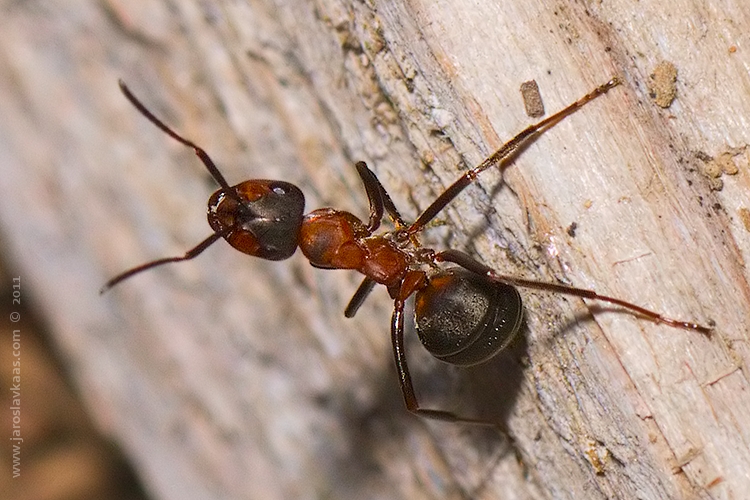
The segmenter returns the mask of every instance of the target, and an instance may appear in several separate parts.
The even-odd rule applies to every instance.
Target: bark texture
[[[744,1],[612,1],[258,0],[200,2],[102,0],[70,2],[2,2],[0,54],[0,231],[28,295],[48,318],[72,372],[99,424],[123,444],[157,498],[572,498],[742,498],[750,488],[750,388],[748,381],[750,186],[750,16]],[[412,218],[461,173],[529,124],[519,89],[522,81],[537,80],[548,115],[618,74],[625,83],[544,134],[501,172],[488,172],[443,213],[424,241],[430,245],[462,249],[505,273],[595,289],[686,320],[716,323],[712,338],[650,322],[596,303],[538,292],[521,291],[526,305],[524,335],[510,351],[481,367],[457,370],[432,360],[408,331],[409,356],[418,393],[425,406],[483,415],[506,426],[512,441],[496,430],[421,421],[404,410],[392,361],[388,331],[391,302],[379,288],[351,321],[341,314],[360,278],[351,272],[313,270],[299,254],[284,262],[259,262],[218,243],[192,262],[165,267],[131,279],[101,298],[97,290],[112,275],[147,260],[181,254],[210,234],[202,212],[214,185],[192,152],[165,136],[137,113],[117,90],[120,77],[155,113],[208,151],[231,184],[249,178],[276,178],[296,183],[306,193],[308,209],[331,205],[367,216],[366,198],[352,164],[367,160],[406,217]],[[674,82],[662,64],[666,60],[678,70]]]

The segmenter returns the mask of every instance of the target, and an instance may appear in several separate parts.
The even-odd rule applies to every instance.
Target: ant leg
[[[354,317],[359,308],[375,286],[376,282],[370,278],[365,277],[350,300],[345,310],[344,314],[346,318],[350,318]]]
[[[594,99],[604,94],[621,83],[618,78],[613,78],[555,114],[539,122],[528,127],[502,146],[477,166],[467,171],[432,202],[419,216],[407,230],[408,235],[412,235],[418,232],[444,208],[452,200],[478,177],[480,173],[491,167],[500,165],[506,159],[519,150],[521,146],[532,140],[547,129],[553,126]]]
[[[456,250],[447,250],[435,254],[435,261],[452,262],[474,273],[486,276],[488,279],[520,287],[536,289],[601,301],[617,305],[643,316],[657,323],[663,323],[673,327],[696,331],[705,335],[710,335],[712,328],[692,322],[688,322],[672,319],[624,300],[599,294],[594,291],[570,286],[525,279],[499,274],[489,267],[478,262],[467,254]]]
[[[149,262],[126,271],[109,280],[100,290],[101,295],[116,285],[124,280],[149,269],[165,264],[187,260],[194,258],[219,239],[225,235],[224,232],[218,232],[213,234],[200,243],[194,248],[185,253],[184,256],[164,258]]]
[[[359,161],[354,165],[363,183],[369,202],[369,221],[367,229],[370,234],[379,228],[384,212],[384,206],[379,182],[376,176],[367,166],[365,162]]]
[[[497,426],[498,424],[488,421],[461,417],[451,412],[446,411],[420,408],[416,397],[407,363],[403,337],[404,323],[404,299],[399,297],[395,299],[391,325],[392,342],[395,361],[398,373],[400,386],[407,409],[412,413],[421,417],[442,421],[467,423],[480,425]]]
[[[388,193],[376,177],[386,211],[397,229],[403,228],[407,226]]]
[[[365,162],[359,161],[355,165],[366,190],[370,206],[370,217],[368,226],[368,230],[372,233],[379,227],[385,210],[398,229],[406,225],[387,192],[380,182],[377,177],[367,166]]]
[[[123,81],[119,79],[118,83],[121,90],[124,95],[133,106],[153,124],[165,133],[182,144],[193,149],[196,154],[203,163],[211,175],[223,190],[226,195],[234,199],[240,206],[244,206],[243,201],[232,187],[228,183],[223,176],[205,150],[189,140],[181,136],[173,130],[146,108],[144,104],[134,95]]]
[[[370,210],[369,217],[369,222],[367,228],[368,232],[372,233],[378,229],[381,223],[384,211],[387,211],[397,228],[403,227],[406,225],[387,192],[380,182],[377,177],[367,166],[365,162],[360,161],[355,164],[358,173],[362,181],[368,197]],[[374,287],[376,283],[372,279],[365,277],[348,304],[344,314],[348,318],[354,317],[357,311]]]

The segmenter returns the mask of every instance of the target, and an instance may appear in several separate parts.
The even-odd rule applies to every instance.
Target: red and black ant
[[[208,221],[214,233],[182,256],[158,259],[133,268],[109,280],[102,289],[102,293],[124,280],[144,271],[163,264],[193,259],[221,237],[240,252],[269,260],[288,259],[299,247],[312,266],[324,269],[355,269],[365,276],[345,310],[345,317],[353,317],[376,283],[386,286],[394,304],[391,326],[392,345],[401,388],[407,409],[412,413],[433,419],[474,423],[487,422],[458,416],[446,411],[420,408],[408,369],[403,337],[405,300],[415,294],[414,313],[417,333],[422,343],[433,356],[453,365],[468,366],[484,362],[505,348],[520,330],[522,317],[522,300],[515,287],[531,288],[611,303],[656,322],[709,334],[711,329],[696,323],[675,320],[621,299],[600,295],[590,290],[502,275],[458,250],[437,251],[420,246],[418,235],[437,214],[484,171],[500,164],[518,150],[520,146],[591,101],[619,85],[620,81],[615,77],[557,113],[525,129],[473,169],[468,170],[446,189],[410,225],[404,221],[384,187],[363,161],[355,164],[369,200],[369,220],[365,223],[351,213],[325,207],[304,215],[304,195],[298,187],[284,181],[248,180],[231,187],[206,152],[200,147],[176,133],[147,109],[120,80],[119,85],[126,98],[151,122],[174,139],[193,149],[220,187],[208,200]],[[393,230],[375,234],[386,212],[394,224]],[[457,264],[446,269],[437,265],[444,262]]]

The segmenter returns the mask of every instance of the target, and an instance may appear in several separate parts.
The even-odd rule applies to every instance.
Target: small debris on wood
[[[675,462],[672,468],[672,472],[675,474],[682,472],[682,469],[692,461],[702,454],[702,450],[694,447],[690,446],[686,452],[682,455],[675,458]]]
[[[717,157],[715,161],[720,167],[722,172],[727,175],[736,175],[739,171],[738,167],[734,161],[734,155],[730,152],[724,152]]]
[[[676,96],[676,91],[677,69],[671,62],[665,61],[661,61],[654,69],[649,77],[649,86],[650,96],[660,108],[668,108],[672,103]]]
[[[609,451],[604,445],[593,440],[588,440],[584,451],[584,455],[597,475],[603,475],[605,472],[605,463],[609,456]]]
[[[750,209],[749,209],[745,207],[741,207],[740,209],[739,207],[738,213],[739,217],[745,228],[749,233],[750,231]]]
[[[521,83],[520,89],[524,103],[526,112],[529,117],[538,118],[545,114],[544,106],[536,80],[532,80]]]
[[[703,165],[701,169],[702,174],[708,178],[711,189],[717,191],[721,190],[723,187],[722,175],[735,175],[740,171],[735,159],[744,154],[746,147],[740,148],[730,148],[715,157],[710,156],[704,152],[700,151],[695,154],[696,158],[702,161]]]

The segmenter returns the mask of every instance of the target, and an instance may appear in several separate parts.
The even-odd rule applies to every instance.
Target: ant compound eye
[[[415,316],[418,336],[425,347],[436,358],[451,364],[466,366],[484,362],[505,348],[514,337],[520,328],[522,316],[522,305],[520,296],[514,287],[503,283],[490,281],[485,277],[458,267],[444,270],[429,278],[429,285],[416,293]]]
[[[208,220],[214,232],[225,234],[225,239],[236,249],[244,253],[269,260],[282,260],[291,256],[296,250],[304,207],[304,196],[299,188],[285,181],[249,180],[232,187],[233,194],[222,189],[214,193],[209,200],[208,209]]]

